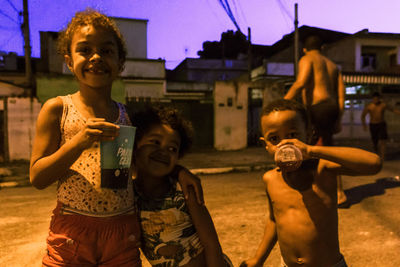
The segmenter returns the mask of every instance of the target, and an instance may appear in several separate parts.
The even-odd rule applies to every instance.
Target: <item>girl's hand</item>
[[[94,142],[99,141],[110,141],[116,138],[119,134],[119,126],[110,122],[106,122],[104,118],[89,118],[86,123],[85,127],[78,133],[76,137],[79,144],[83,149],[89,148]]]
[[[203,205],[204,203],[204,199],[202,187],[200,178],[190,172],[190,171],[183,167],[179,165],[176,166],[177,170],[177,177],[185,197],[185,199],[188,199],[189,193],[189,187],[193,187],[195,192],[197,201],[199,205]]]
[[[302,154],[304,160],[312,158],[310,154],[310,148],[311,146],[304,143],[297,139],[284,139],[278,144],[278,148],[286,144],[290,144],[294,145],[298,148],[299,148]]]

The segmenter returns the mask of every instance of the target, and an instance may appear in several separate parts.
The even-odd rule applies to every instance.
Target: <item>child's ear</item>
[[[67,55],[64,55],[64,59],[67,65],[67,66],[72,73],[73,73],[73,62],[71,56]]]
[[[263,142],[265,144],[265,148],[268,149],[268,147],[265,141],[264,137],[260,137],[259,140]]]

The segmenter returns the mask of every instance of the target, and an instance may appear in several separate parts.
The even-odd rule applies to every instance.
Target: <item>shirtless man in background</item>
[[[375,152],[380,156],[383,162],[385,157],[386,145],[386,140],[388,139],[387,128],[386,123],[384,117],[385,110],[391,111],[397,114],[400,114],[400,110],[394,108],[388,105],[382,101],[381,96],[377,91],[373,95],[372,102],[365,106],[361,116],[361,120],[363,125],[364,130],[367,131],[366,116],[369,115],[369,129]]]
[[[341,73],[336,64],[326,57],[321,53],[322,41],[318,36],[309,36],[305,41],[303,51],[306,54],[299,60],[299,72],[296,80],[284,97],[286,99],[294,99],[301,91],[303,102],[308,112],[318,140],[316,145],[333,146],[333,135],[341,131],[341,119],[344,111],[345,89]],[[339,207],[345,207],[347,198],[343,190],[341,178],[339,175],[337,180],[338,192],[338,203]]]

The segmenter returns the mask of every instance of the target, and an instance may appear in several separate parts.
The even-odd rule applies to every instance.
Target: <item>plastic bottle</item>
[[[299,148],[292,144],[286,144],[282,146],[278,148],[278,149],[275,153],[274,159],[278,167],[284,171],[288,172],[293,171],[297,169],[301,166],[303,159],[302,154]]]

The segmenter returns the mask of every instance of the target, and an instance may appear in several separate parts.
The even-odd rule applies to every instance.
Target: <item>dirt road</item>
[[[357,267],[379,266],[384,267],[400,266],[400,215],[399,211],[400,195],[400,183],[390,182],[387,178],[400,173],[400,160],[386,163],[384,170],[376,176],[364,177],[344,177],[344,187],[353,204],[349,209],[339,210],[339,225],[341,250],[350,266]],[[206,204],[214,220],[224,252],[231,258],[234,266],[238,266],[241,261],[249,257],[254,253],[263,234],[266,208],[265,203],[266,199],[261,182],[262,172],[252,172],[250,173],[235,173],[216,175],[202,176],[203,185],[205,193]],[[29,187],[17,188],[8,188],[0,190],[0,266],[12,267],[41,266],[41,258],[45,250],[45,240],[51,211],[55,205],[55,185],[41,191]],[[279,248],[276,246],[264,266],[279,266],[280,262]]]

